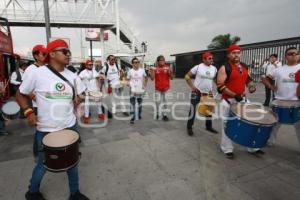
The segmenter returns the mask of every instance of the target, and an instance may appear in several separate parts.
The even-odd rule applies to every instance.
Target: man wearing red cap
[[[42,140],[47,133],[68,129],[76,130],[76,117],[74,114],[74,106],[79,105],[80,101],[76,94],[80,94],[84,92],[85,88],[79,77],[67,69],[66,68],[70,60],[71,53],[66,42],[59,39],[51,42],[47,45],[47,52],[46,61],[49,65],[39,67],[29,74],[27,79],[23,81],[17,93],[17,99],[20,106],[24,111],[24,115],[28,118],[28,124],[31,126],[37,126],[37,137],[39,151],[37,163],[33,171],[29,189],[25,196],[27,200],[43,200],[45,199],[39,190],[41,182],[46,171],[44,164],[44,156],[42,144]],[[79,188],[78,166],[76,166],[68,170],[67,170],[70,192],[69,200],[88,200],[87,197],[80,193]],[[33,109],[28,104],[27,98],[32,91],[35,92],[38,111],[38,116],[34,114]],[[76,81],[76,87],[72,86]]]
[[[38,44],[34,46],[32,50],[32,55],[35,61],[35,62],[28,67],[24,73],[23,77],[22,78],[23,81],[30,77],[30,73],[31,75],[35,69],[39,67],[44,65],[44,61],[47,54],[47,51],[44,45]],[[37,106],[35,100],[35,95],[32,91],[29,96],[32,101],[32,104],[35,114],[37,114]],[[33,152],[35,159],[38,155],[38,145],[36,139],[36,133],[34,137],[33,150]]]
[[[193,136],[194,133],[192,127],[193,126],[197,108],[197,106],[203,96],[212,96],[213,82],[214,79],[217,73],[217,68],[212,65],[213,63],[213,54],[210,52],[206,52],[201,55],[203,56],[202,57],[203,63],[200,64],[195,66],[185,75],[185,79],[187,82],[192,91],[191,96],[191,106],[189,114],[189,119],[187,125],[187,129],[188,135]],[[213,133],[218,133],[214,128],[213,130],[211,116],[206,117],[206,130]],[[192,82],[192,77],[196,77],[195,78],[194,82]]]
[[[230,109],[230,104],[245,101],[245,88],[248,87],[250,93],[256,92],[256,89],[252,82],[251,78],[248,74],[248,69],[246,65],[240,62],[241,54],[241,48],[237,45],[231,45],[228,49],[227,58],[228,56],[228,63],[220,67],[217,77],[217,86],[218,90],[222,95],[221,107],[223,116],[222,117],[223,120],[222,125],[222,130],[221,149],[228,159],[233,159],[234,156],[233,151],[233,146],[232,142],[225,133],[225,129],[226,118],[228,118]],[[254,155],[259,156],[265,153],[259,149],[252,149],[248,148],[248,152]]]
[[[275,92],[275,98],[278,100],[289,100],[294,101],[298,100],[299,96],[297,96],[297,92],[299,92],[297,87],[300,82],[300,66],[299,61],[300,57],[299,50],[295,47],[289,47],[285,52],[285,59],[287,62],[287,64],[279,68],[277,68],[273,71],[266,77],[263,78],[262,81],[266,86]],[[277,123],[272,132],[270,138],[268,142],[269,145],[274,145],[276,142],[276,137],[279,130],[282,124],[281,123]],[[300,121],[294,124],[295,130],[300,144]],[[272,80],[275,80],[276,85],[272,85]]]
[[[90,123],[89,122],[89,100],[92,92],[93,93],[100,94],[100,85],[99,74],[93,67],[93,63],[91,60],[87,60],[85,64],[85,68],[84,70],[80,72],[79,76],[85,85],[87,89],[85,93],[86,93],[85,100],[85,111],[83,119],[83,121],[86,124]],[[98,115],[99,120],[105,120],[105,116],[102,111],[101,99],[99,97],[99,101],[97,101],[97,105]]]

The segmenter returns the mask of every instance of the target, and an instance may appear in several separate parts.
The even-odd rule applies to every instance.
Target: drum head
[[[98,91],[93,91],[89,92],[89,95],[97,98],[101,98],[102,97],[102,93]]]
[[[272,102],[272,106],[280,107],[289,108],[300,107],[300,101],[298,100],[275,100]]]
[[[276,116],[270,109],[260,105],[248,103],[240,103],[236,104],[232,104],[230,109],[236,116],[247,121],[257,124],[266,125],[272,125],[276,123],[278,121]]]
[[[16,102],[12,101],[5,103],[2,108],[2,112],[8,115],[12,115],[16,114],[20,111],[20,107]]]
[[[47,134],[43,139],[43,144],[49,147],[57,148],[62,147],[64,147],[72,144],[79,140],[79,134],[76,132],[72,130],[60,130],[62,131],[58,131]]]
[[[215,99],[209,96],[205,96],[201,97],[201,101],[200,99],[201,104],[203,104],[211,106],[216,106],[216,102]]]

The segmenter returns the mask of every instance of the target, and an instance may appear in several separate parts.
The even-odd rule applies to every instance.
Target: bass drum
[[[274,100],[271,105],[273,112],[275,112],[277,114],[279,122],[285,124],[293,124],[299,121],[300,121],[300,101],[296,100]]]
[[[16,103],[18,102],[12,101],[8,101],[10,102],[7,102],[3,105],[1,110],[2,112],[3,118],[8,120],[17,119],[19,116],[20,110],[20,106]]]
[[[228,137],[236,143],[246,147],[253,148],[260,148],[265,147],[269,138],[273,128],[277,122],[277,118],[275,114],[268,108],[262,106],[249,103],[239,103],[237,104],[232,104],[230,108],[230,113],[226,123],[225,124],[225,132]]]
[[[42,142],[45,156],[44,165],[46,169],[52,172],[61,172],[66,171],[71,168],[77,165],[79,161],[79,134],[72,130],[64,130],[60,131],[54,132],[48,134],[43,138]]]

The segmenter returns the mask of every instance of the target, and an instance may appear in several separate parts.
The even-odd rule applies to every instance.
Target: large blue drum
[[[277,123],[277,116],[273,113],[271,109],[264,107],[260,105],[248,103],[239,103],[237,104],[232,104],[230,108],[230,113],[226,123],[225,124],[225,133],[230,139],[236,143],[246,147],[253,148],[260,148],[265,147],[275,124]]]
[[[272,111],[276,113],[278,117],[278,121],[283,124],[293,124],[300,121],[300,101],[296,100],[274,100],[272,103]]]

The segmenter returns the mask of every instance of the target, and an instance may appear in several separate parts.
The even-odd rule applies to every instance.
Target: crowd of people
[[[108,56],[106,62],[100,71],[95,70],[92,60],[86,60],[84,68],[78,73],[67,68],[71,57],[71,52],[67,43],[63,40],[58,39],[51,42],[46,46],[39,45],[33,46],[32,53],[35,62],[28,67],[22,64],[18,70],[12,74],[10,81],[15,87],[16,98],[29,125],[36,128],[33,145],[33,151],[36,158],[36,164],[33,170],[28,191],[25,196],[27,200],[41,200],[45,199],[39,190],[41,182],[46,171],[43,163],[44,159],[42,140],[47,133],[68,129],[77,131],[77,120],[79,116],[84,124],[90,124],[91,101],[96,105],[98,120],[104,121],[112,117],[119,112],[130,118],[130,124],[134,124],[136,120],[142,119],[143,97],[150,78],[155,83],[156,120],[170,121],[167,112],[167,100],[166,95],[170,88],[173,77],[172,69],[166,64],[164,56],[157,56],[156,67],[151,67],[147,73],[136,56],[131,61],[132,68],[126,71],[116,64],[116,58],[112,55]],[[255,92],[256,88],[249,74],[247,65],[241,62],[242,49],[237,45],[231,45],[228,49],[227,55],[228,61],[218,69],[213,64],[214,54],[208,51],[202,54],[202,63],[191,68],[185,76],[186,81],[191,90],[189,117],[187,123],[187,133],[191,138],[194,134],[193,127],[199,102],[206,98],[214,98],[213,90],[214,84],[221,95],[222,125],[220,148],[228,159],[234,159],[234,149],[232,141],[225,133],[226,120],[229,115],[231,105],[240,102],[250,102],[246,97],[246,88],[251,93]],[[264,105],[269,106],[271,99],[271,91],[274,95],[272,98],[282,100],[298,100],[300,92],[297,87],[300,80],[299,49],[291,47],[286,50],[285,55],[286,65],[279,64],[277,54],[272,54],[262,66],[264,73],[262,81],[266,88],[266,98]],[[78,167],[77,165],[67,170],[70,192],[69,200],[88,200],[86,196],[80,192]],[[205,115],[206,130],[215,135],[219,132],[213,128],[212,113]],[[129,93],[130,110],[128,111],[121,98],[124,92],[124,84],[130,88]],[[276,141],[276,136],[281,123],[278,123],[271,134],[269,144],[274,145]],[[256,156],[261,156],[266,153],[259,148],[246,148],[249,153]],[[107,109],[103,102],[103,93],[110,95],[112,107]],[[76,115],[76,110],[82,102],[84,106],[83,116]],[[300,123],[295,123],[295,130],[300,143]]]

